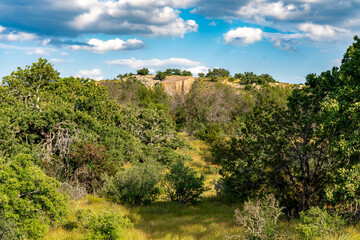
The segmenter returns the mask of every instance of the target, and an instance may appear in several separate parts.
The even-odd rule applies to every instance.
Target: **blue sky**
[[[114,78],[120,73],[133,72],[145,66],[153,71],[169,68],[178,68],[192,71],[195,75],[199,72],[206,72],[210,68],[219,67],[229,69],[232,74],[252,71],[258,74],[268,73],[281,82],[300,83],[305,82],[305,76],[310,73],[319,73],[339,65],[346,48],[351,44],[354,36],[360,34],[360,0],[209,0],[60,0],[0,0],[0,76],[6,76],[18,67],[29,65],[40,57],[47,58],[63,76],[79,76],[93,78],[97,80]]]

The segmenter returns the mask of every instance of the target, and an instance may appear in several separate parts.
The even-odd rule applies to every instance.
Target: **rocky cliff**
[[[191,89],[196,79],[197,78],[195,78],[191,76],[176,76],[178,75],[168,76],[162,80],[155,80],[155,76],[153,75],[148,75],[144,76],[136,75],[135,78],[142,82],[145,86],[150,87],[154,86],[156,84],[161,84],[164,88],[165,92],[172,96],[175,95],[183,95],[189,92]]]

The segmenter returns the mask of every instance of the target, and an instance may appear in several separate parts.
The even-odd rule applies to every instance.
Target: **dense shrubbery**
[[[166,191],[172,201],[176,201],[180,204],[193,204],[200,199],[200,195],[205,191],[204,183],[204,179],[205,179],[204,175],[197,176],[197,172],[189,167],[185,166],[184,161],[178,161],[171,166],[169,173],[167,173],[165,177],[166,185]]]
[[[160,192],[159,187],[159,183],[161,179],[161,168],[154,163],[143,163],[132,167],[118,172],[115,176],[108,179],[106,184],[103,189],[104,195],[109,199],[115,202],[120,203],[134,204],[137,205],[147,204],[156,199],[156,198]]]
[[[359,95],[357,85],[360,78],[360,73],[357,67],[360,61],[360,39],[355,38],[356,42],[349,48],[343,59],[340,69],[335,68],[331,71],[324,72],[319,76],[312,74],[307,76],[306,87],[295,89],[289,97],[287,106],[268,97],[263,98],[255,108],[243,117],[239,123],[237,134],[233,136],[231,140],[219,145],[216,152],[217,160],[223,167],[222,171],[225,193],[231,193],[231,199],[237,199],[244,200],[248,197],[260,196],[265,193],[274,193],[287,211],[301,212],[325,202],[325,192],[335,207],[345,207],[357,203],[358,195],[358,183],[356,168],[352,169],[358,162],[360,144],[358,136],[359,113],[358,108]]]
[[[60,185],[56,180],[45,175],[39,168],[34,165],[33,160],[29,155],[17,155],[14,159],[0,160],[0,226],[0,233],[1,239],[21,239],[25,238],[34,239],[39,239],[43,237],[47,231],[49,224],[59,223],[67,213],[67,198],[63,195],[57,192],[57,189]]]
[[[308,240],[314,239],[317,237],[322,237],[326,235],[334,235],[340,232],[346,223],[340,218],[340,216],[335,213],[331,214],[324,210],[318,207],[311,207],[310,209],[304,212],[300,212],[300,216],[299,223],[297,226],[297,230],[300,235],[305,239],[310,239]]]
[[[77,223],[80,229],[86,230],[90,230],[90,234],[88,235],[86,239],[93,240],[117,240],[126,239],[126,236],[124,235],[124,231],[133,227],[133,226],[129,219],[118,213],[109,212],[105,212],[98,215],[91,212],[90,210],[81,209],[76,212]]]

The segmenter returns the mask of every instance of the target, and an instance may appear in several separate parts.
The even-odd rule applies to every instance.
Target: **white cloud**
[[[309,10],[309,5],[305,4],[300,7],[294,4],[286,4],[282,1],[274,2],[268,2],[261,0],[254,0],[256,1],[251,1],[246,5],[242,7],[236,11],[236,15],[248,19],[253,19],[259,22],[266,22],[265,17],[269,17],[281,20],[291,19],[299,17],[300,15]]]
[[[224,41],[225,39],[225,44],[244,45],[252,44],[256,42],[257,41],[261,41],[263,33],[261,29],[257,28],[240,27],[234,30],[231,30],[223,35]]]
[[[25,51],[26,54],[29,55],[40,55],[49,56],[52,52],[56,52],[57,50],[52,48],[48,48],[32,47],[23,47],[11,45],[0,43],[0,49],[10,50],[14,50]]]
[[[102,73],[100,69],[95,68],[91,70],[79,70],[77,74],[77,77],[90,78],[90,79],[99,80],[103,80],[104,78]]]
[[[83,6],[84,11],[66,23],[70,27],[81,32],[97,32],[97,31],[113,33],[120,33],[124,32],[131,33],[139,33],[144,35],[165,36],[183,37],[185,33],[197,31],[198,26],[194,20],[185,20],[179,17],[180,11],[173,8],[182,7],[186,7],[195,1],[190,0],[186,1],[158,1],[152,0],[148,1],[142,0],[127,0],[123,1],[93,1],[88,4],[80,4],[76,1],[68,5]]]
[[[210,69],[209,67],[203,66],[195,66],[197,67],[187,68],[186,70],[191,72],[194,75],[198,75],[200,73],[208,73],[208,69]]]
[[[58,63],[62,63],[66,60],[62,59],[53,58],[49,60],[51,61],[49,62]]]
[[[44,48],[32,48],[34,49],[26,50],[26,54],[29,55],[37,55],[46,56],[50,56],[51,54],[48,49]]]
[[[9,41],[32,41],[38,39],[38,36],[34,34],[30,33],[22,32],[6,31],[6,34],[5,31],[6,30],[8,29],[0,25],[0,40]]]
[[[350,31],[345,29],[340,28],[329,25],[322,25],[310,23],[303,23],[298,26],[299,30],[305,33],[305,36],[312,40],[317,41],[326,41],[344,38],[344,37],[348,37],[350,33]]]
[[[198,25],[194,20],[190,20],[184,21],[185,20],[179,18],[175,21],[167,25],[163,26],[151,26],[150,28],[152,32],[150,35],[167,36],[171,36],[184,37],[184,34],[190,32],[197,32],[198,30]]]
[[[196,66],[200,65],[200,62],[193,61],[188,59],[180,58],[159,59],[142,60],[138,60],[134,58],[130,58],[132,59],[120,59],[116,60],[108,61],[105,63],[112,65],[117,65],[126,66],[135,69],[137,69],[145,67],[154,67],[173,66],[188,66],[188,67],[192,66]]]
[[[215,21],[213,21],[209,23],[209,26],[215,26],[213,27],[217,26],[217,23]]]
[[[126,42],[118,38],[106,41],[101,41],[103,40],[93,38],[88,41],[87,45],[70,45],[69,47],[74,50],[87,50],[92,51],[98,53],[103,53],[108,51],[112,51],[131,50],[142,49],[146,47],[145,43],[140,40],[134,39],[130,39],[126,41]]]
[[[50,59],[50,62],[57,63],[72,62],[73,62],[73,59],[67,59],[69,60],[54,58]]]

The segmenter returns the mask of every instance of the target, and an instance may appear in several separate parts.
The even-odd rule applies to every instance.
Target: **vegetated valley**
[[[0,239],[226,239],[360,239],[359,210],[360,188],[359,135],[360,117],[360,38],[354,37],[355,41],[345,52],[340,68],[334,68],[319,75],[308,74],[305,85],[279,83],[268,74],[257,75],[251,72],[239,73],[231,76],[227,69],[216,68],[194,79],[189,72],[171,68],[150,77],[148,68],[139,69],[136,74],[119,74],[116,79],[97,82],[89,79],[69,77],[64,79],[45,58],[23,68],[19,68],[4,78],[0,90]]]

